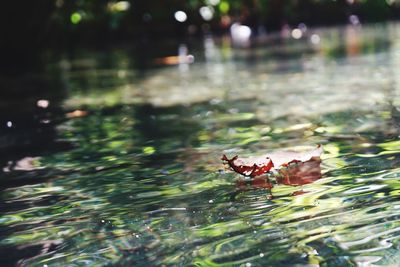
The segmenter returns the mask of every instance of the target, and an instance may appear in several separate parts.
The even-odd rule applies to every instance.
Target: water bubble
[[[6,124],[8,128],[11,128],[13,125],[14,124],[10,121],[6,121],[8,122]]]
[[[262,253],[259,254],[260,257],[264,257],[264,254]]]

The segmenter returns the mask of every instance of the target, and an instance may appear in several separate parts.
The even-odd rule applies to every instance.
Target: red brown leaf
[[[254,157],[244,158],[240,158],[236,156],[230,159],[229,160],[225,154],[222,158],[224,164],[228,164],[231,169],[236,172],[240,174],[245,176],[254,177],[262,175],[268,172],[272,169],[278,169],[283,166],[287,166],[291,163],[297,163],[306,162],[312,160],[319,160],[323,150],[321,144],[317,148],[312,150],[303,152],[285,151],[280,151],[274,152],[260,156]]]
[[[253,177],[250,179],[239,179],[235,182],[239,191],[244,191],[262,189],[266,189],[270,191],[268,197],[269,199],[273,198],[271,189],[273,188],[273,183],[270,181],[274,181],[274,184],[278,185],[282,184],[292,186],[300,186],[312,183],[318,180],[322,177],[320,164],[321,160],[318,158],[312,158],[311,160],[290,165],[286,167],[282,167],[273,174],[275,175],[268,175]],[[301,189],[290,194],[293,196],[302,195],[308,192]]]
[[[222,158],[224,162],[224,164],[228,164],[231,169],[240,174],[246,176],[255,177],[263,174],[266,173],[271,170],[274,166],[272,162],[269,158],[262,159],[258,159],[254,161],[246,159],[241,159],[236,156],[231,159],[228,159],[224,154]]]

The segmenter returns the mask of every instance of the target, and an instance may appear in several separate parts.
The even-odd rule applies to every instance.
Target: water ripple
[[[116,70],[98,71],[99,84],[118,84],[115,88],[98,91],[85,87],[86,82],[97,84],[94,70],[69,73],[69,82],[75,87],[68,91],[71,95],[61,108],[85,110],[79,117],[62,118],[56,131],[59,139],[72,143],[67,150],[41,155],[26,169],[16,168],[26,156],[9,161],[2,174],[2,190],[0,194],[0,255],[6,265],[53,266],[329,266],[398,266],[400,262],[400,168],[398,92],[393,86],[400,77],[394,70],[398,69],[398,27],[388,28],[362,27],[368,36],[394,34],[392,47],[385,47],[384,52],[347,58],[336,54],[341,48],[322,47],[318,53],[304,54],[305,43],[282,43],[278,49],[297,58],[268,58],[275,47],[231,50],[229,44],[215,50],[225,61],[193,64],[186,74],[172,68],[153,70],[133,84],[131,80],[112,80]],[[256,155],[269,151],[310,146],[323,143],[325,151],[316,176],[298,175],[290,178],[273,174],[267,179],[244,179],[224,169],[220,159],[222,153]],[[334,41],[332,36],[345,36],[341,30],[326,30],[322,40]],[[377,42],[361,39],[362,43],[371,50]],[[215,67],[223,70],[220,77],[212,73]]]

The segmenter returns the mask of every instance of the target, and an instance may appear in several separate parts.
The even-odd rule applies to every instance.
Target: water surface
[[[59,70],[56,82],[45,84],[60,93],[54,95],[45,92],[26,99],[26,108],[2,115],[2,147],[7,153],[2,156],[1,228],[1,256],[5,265],[54,266],[214,266],[396,266],[400,263],[400,143],[399,139],[400,45],[400,26],[395,24],[313,30],[302,40],[265,39],[248,48],[233,47],[228,38],[207,38],[201,43],[186,43],[187,51],[195,57],[195,63],[169,66],[156,65],[157,58],[177,54],[178,46],[173,45],[172,54],[152,54],[138,59],[127,49],[116,49],[103,53],[85,51],[49,64]],[[306,150],[322,143],[325,151],[321,164],[313,167],[320,175],[307,180],[302,174],[294,180],[245,180],[238,175],[225,170],[220,160],[221,154],[249,156],[284,149]],[[313,33],[320,36],[320,43],[312,44],[309,38]],[[2,101],[1,109],[11,110],[12,101]],[[50,101],[46,107],[39,103],[39,99]]]

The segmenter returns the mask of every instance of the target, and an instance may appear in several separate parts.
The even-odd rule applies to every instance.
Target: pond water
[[[0,148],[7,153],[1,155],[0,253],[4,265],[59,266],[399,266],[400,259],[400,25],[395,24],[310,30],[301,40],[262,37],[249,47],[235,47],[229,38],[208,38],[183,44],[170,43],[151,48],[119,48],[106,51],[81,51],[49,63],[49,70],[44,76],[18,81],[28,95],[22,99],[18,92],[1,101],[1,125]],[[220,159],[222,154],[248,156],[289,149],[303,151],[322,143],[324,150],[321,163],[313,163],[312,173],[293,172],[287,180],[272,176],[268,180],[244,178],[224,168]],[[185,51],[194,56],[194,63],[173,65],[180,59],[166,57]]]

